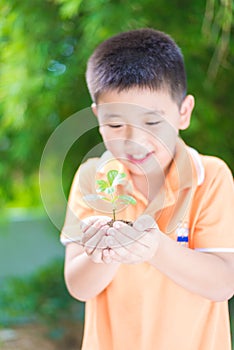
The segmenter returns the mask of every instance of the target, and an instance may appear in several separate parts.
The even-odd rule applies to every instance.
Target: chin
[[[142,176],[143,175],[145,176],[149,174],[154,172],[152,168],[151,170],[151,167],[142,165],[136,164],[133,163],[128,161],[123,161],[124,165],[128,170],[131,174]]]

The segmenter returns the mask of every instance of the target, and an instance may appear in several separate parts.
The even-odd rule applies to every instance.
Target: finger
[[[145,261],[149,253],[152,249],[153,243],[152,245],[153,239],[153,232],[145,232],[140,239],[133,242],[127,241],[123,241],[127,238],[120,231],[116,231],[112,230],[108,230],[112,233],[107,236],[108,242],[108,246],[112,248],[114,252],[121,256],[124,262],[128,261],[135,262]]]
[[[137,230],[138,231],[143,232],[141,231],[146,231],[153,228],[158,228],[158,226],[152,216],[148,215],[141,215],[133,224],[133,228]]]
[[[121,238],[122,238],[122,241],[125,237],[120,232],[118,233],[121,237],[117,238],[116,237],[117,232],[112,228],[110,231],[110,235],[106,236],[105,241],[107,245],[108,249],[112,251],[112,255],[115,254],[121,255],[123,257],[129,254],[129,252],[126,248],[121,241]]]
[[[81,238],[81,242],[84,244],[85,244],[91,240],[93,237],[95,240],[95,236],[99,233],[101,232],[103,235],[107,234],[107,229],[108,231],[109,227],[108,225],[102,225],[104,226],[99,225],[98,224],[96,228],[96,226],[92,226],[87,229],[85,233],[84,232]]]
[[[149,249],[150,245],[147,245],[148,241],[145,242],[144,235],[143,236],[140,240],[130,241],[124,244],[123,246],[123,237],[121,237],[121,233],[115,237],[115,244],[112,249],[114,249],[115,252],[124,257],[131,256],[131,260],[133,260],[133,257],[135,261],[142,260],[143,260],[146,252]],[[109,242],[112,237],[108,235],[109,243],[108,241],[110,247],[112,247]],[[119,245],[119,248],[116,243],[117,241]]]
[[[110,233],[106,238],[108,246],[109,247],[116,253],[123,258],[127,258],[131,256],[131,260],[132,260],[134,256],[134,259],[141,259],[141,258],[144,253],[145,249],[145,245],[138,241],[131,241],[123,234],[119,231],[118,231],[113,228],[109,229]]]
[[[91,253],[95,248],[100,247],[98,248],[102,249],[106,248],[106,243],[103,239],[106,235],[108,227],[104,226],[102,227],[96,231],[97,232],[90,237],[92,238],[87,239],[87,237],[81,240],[84,244],[84,247],[87,249],[91,249]],[[101,244],[102,242],[102,246]]]
[[[104,263],[109,264],[112,262],[113,250],[108,248],[107,248],[103,250],[102,253],[102,259]]]
[[[108,230],[108,235],[112,235],[118,237],[118,240],[122,240],[121,241],[125,246],[130,245],[136,242],[140,243],[140,242],[144,236],[147,232],[148,231],[139,231],[137,230],[133,227],[131,227],[128,225],[116,222],[113,227],[116,231],[113,231],[110,227]],[[122,235],[122,236],[120,235],[121,233]]]
[[[102,250],[100,249],[95,249],[91,255],[90,256],[91,260],[96,263],[100,263],[104,262],[102,260]]]
[[[126,238],[126,242],[127,240],[130,244],[131,243],[135,241],[140,238],[139,231],[135,230],[133,227],[119,221],[117,221],[113,224],[113,228],[117,230],[115,231],[121,232]],[[110,230],[109,228],[108,233],[109,235]]]
[[[107,248],[106,239],[107,237],[105,236],[103,237],[102,237],[100,241],[94,250],[92,254],[92,260],[97,263],[101,263],[105,262],[106,263],[110,263],[112,262],[112,258],[113,252],[111,249]]]
[[[92,246],[85,246],[85,250],[88,256],[89,255],[91,257],[94,262],[98,262],[102,261],[102,253],[103,249],[107,249],[106,242],[105,243],[105,238],[106,236],[102,237],[100,237],[98,242],[97,243],[94,247]]]
[[[104,225],[108,222],[111,221],[111,218],[107,216],[92,216],[85,219],[80,222],[80,230],[81,228],[82,232],[86,232],[91,226],[98,228],[99,228]]]
[[[81,221],[80,222],[80,228],[82,232],[84,232],[98,220],[98,217],[96,216],[90,216],[92,217],[88,217],[84,219]]]
[[[113,248],[111,249],[116,249],[121,247],[125,247],[131,244],[136,240],[134,239],[133,241],[132,237],[130,237],[118,229],[118,230],[113,227],[107,230],[108,235],[107,238],[108,247]]]

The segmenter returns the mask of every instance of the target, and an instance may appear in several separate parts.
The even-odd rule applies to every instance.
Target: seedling
[[[119,171],[115,170],[111,170],[107,172],[106,180],[102,179],[96,181],[97,185],[97,195],[86,196],[86,199],[92,200],[96,199],[100,199],[105,201],[111,203],[112,207],[113,221],[117,220],[116,219],[116,211],[119,204],[130,204],[135,205],[136,201],[132,196],[124,194],[119,194],[118,191],[118,185],[119,185],[123,184],[124,180],[125,177],[126,179],[126,174],[124,173],[120,173]]]

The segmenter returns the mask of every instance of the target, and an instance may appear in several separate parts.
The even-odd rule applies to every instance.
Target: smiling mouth
[[[145,154],[138,153],[140,154],[130,155],[129,153],[127,156],[128,160],[132,162],[132,163],[136,163],[140,164],[146,161],[153,153],[154,152],[149,152]]]

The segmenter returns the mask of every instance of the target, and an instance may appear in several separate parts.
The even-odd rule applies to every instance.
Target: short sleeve
[[[206,157],[205,164],[206,177],[204,182],[197,191],[194,200],[193,211],[192,216],[196,219],[193,221],[192,248],[200,251],[209,252],[234,252],[234,190],[233,177],[231,171],[223,161],[214,157]]]

